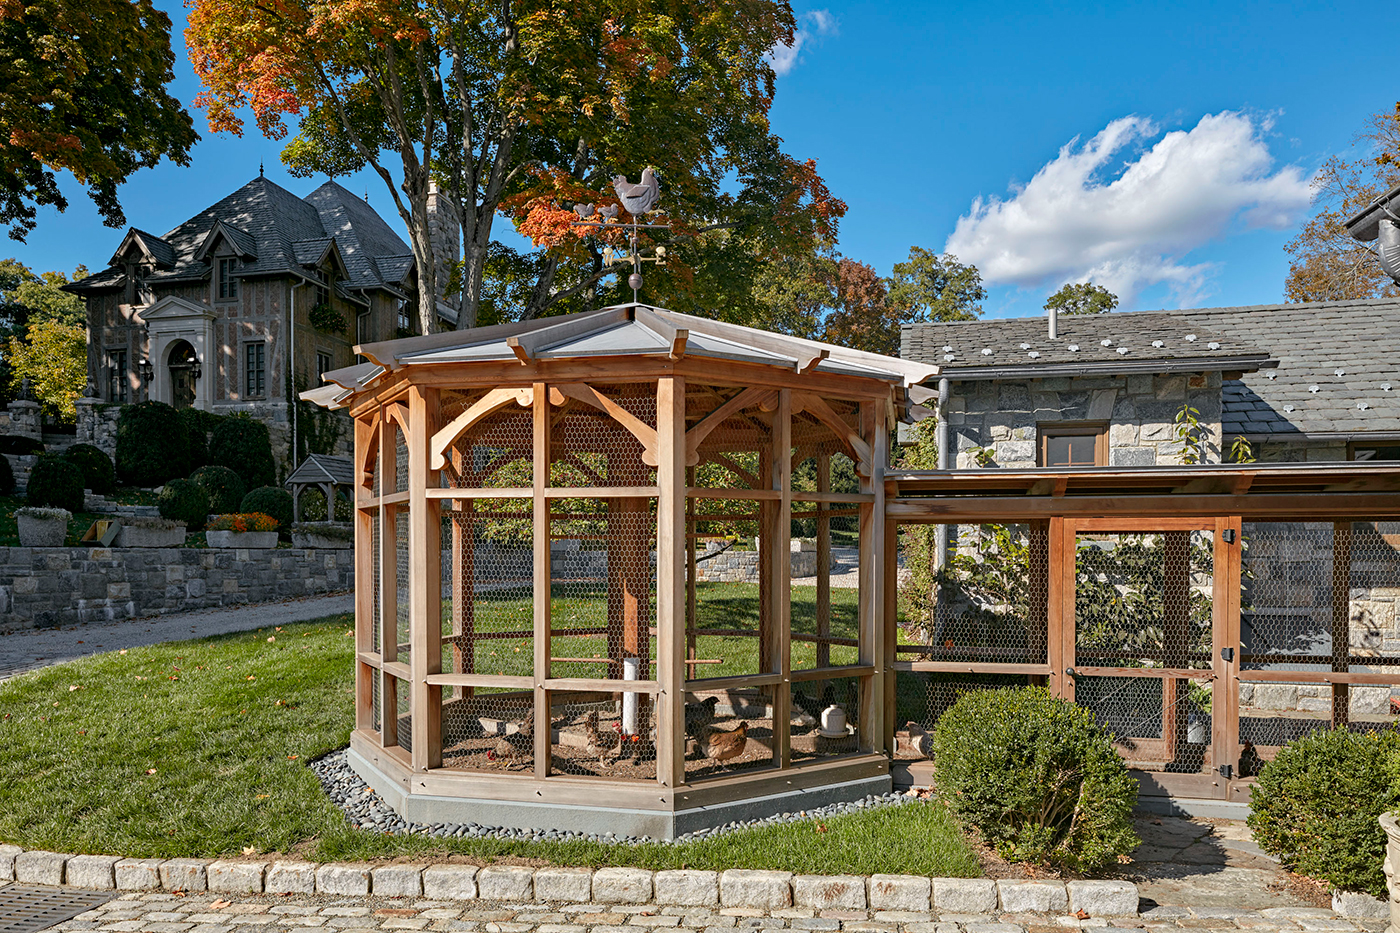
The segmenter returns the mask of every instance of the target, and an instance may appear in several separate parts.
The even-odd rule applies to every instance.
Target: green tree
[[[1119,303],[1118,297],[1103,287],[1089,282],[1067,283],[1046,300],[1044,307],[1047,311],[1053,309],[1062,315],[1076,315],[1106,313],[1116,308]]]
[[[35,397],[50,415],[71,422],[76,415],[74,402],[82,393],[86,383],[86,331],[84,327],[51,319],[37,321],[29,327],[26,339],[10,338],[8,352],[12,390],[17,390],[24,379],[28,379]]]
[[[1372,115],[1353,141],[1354,156],[1334,156],[1325,161],[1313,179],[1315,214],[1285,248],[1291,259],[1284,289],[1288,302],[1347,300],[1400,294],[1394,282],[1381,270],[1374,245],[1356,241],[1346,230],[1345,221],[1368,206],[1372,200],[1400,184],[1400,102],[1393,109]]]
[[[513,289],[524,301],[510,316],[524,319],[626,295],[625,275],[603,261],[604,247],[623,245],[617,230],[598,237],[572,226],[575,204],[617,204],[611,179],[653,167],[665,187],[661,204],[672,230],[642,237],[646,252],[667,246],[666,267],[647,266],[648,297],[675,306],[687,298],[719,308],[707,289],[724,287],[731,296],[747,291],[752,277],[705,279],[700,273],[734,258],[735,242],[759,262],[831,240],[846,206],[829,193],[812,163],[785,154],[768,121],[776,77],[765,55],[777,44],[793,42],[795,18],[787,0],[601,0],[535,5],[437,0],[360,0],[331,4],[299,0],[269,5],[246,0],[193,0],[186,34],[193,63],[206,88],[200,99],[215,130],[241,130],[240,107],[250,106],[264,135],[283,139],[287,114],[298,118],[298,133],[284,149],[283,160],[294,173],[339,175],[368,167],[382,178],[410,235],[419,284],[419,328],[432,329],[438,282],[430,246],[427,206],[431,182],[454,202],[462,232],[462,270],[452,284],[461,301],[460,328],[478,323],[489,264],[504,257],[492,247],[495,217],[504,216],[541,251]],[[733,269],[753,273],[752,257]]]
[[[901,322],[930,322],[935,323],[976,320],[982,313],[981,303],[987,296],[976,266],[961,264],[953,254],[936,254],[916,246],[911,248],[908,260],[893,266],[893,274],[888,281],[888,302],[898,314]]]
[[[122,226],[125,221],[116,188],[138,169],[154,166],[164,157],[188,166],[190,148],[197,140],[191,118],[164,88],[173,78],[169,17],[148,0],[6,0],[0,4],[0,119],[6,130],[0,138],[0,223],[8,224],[10,237],[21,241],[34,227],[38,206],[68,207],[54,173],[66,169],[85,187],[108,226]]]

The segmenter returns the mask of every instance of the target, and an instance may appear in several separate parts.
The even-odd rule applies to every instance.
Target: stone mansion
[[[411,250],[368,203],[330,180],[302,199],[261,175],[161,236],[130,227],[104,270],[65,287],[85,300],[87,310],[89,387],[102,402],[122,404],[150,399],[220,413],[247,412],[269,423],[277,459],[287,461],[292,430],[291,401],[297,391],[319,385],[321,373],[355,363],[353,347],[411,332],[416,322],[416,273]],[[430,203],[440,262],[451,263],[456,257],[456,220],[446,201],[435,194]],[[455,324],[455,309],[440,300],[439,311],[449,328]]]

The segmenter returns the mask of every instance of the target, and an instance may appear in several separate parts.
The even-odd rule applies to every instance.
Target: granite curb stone
[[[861,910],[867,908],[866,879],[862,876],[845,875],[841,876],[797,875],[792,878],[792,901],[795,905],[820,909],[842,909]]]
[[[931,904],[931,879],[922,876],[875,874],[868,878],[868,898],[871,909],[879,911],[929,911]]]
[[[264,883],[264,891],[268,894],[311,894],[315,892],[316,864],[307,862],[285,862],[279,861],[273,863],[266,873]]]
[[[114,867],[121,860],[121,856],[85,855],[77,855],[69,859],[65,868],[65,885],[90,890],[114,890],[116,886]]]
[[[593,871],[587,868],[547,867],[536,870],[534,876],[534,887],[536,899],[543,901],[583,903],[591,900]]]
[[[207,860],[178,858],[164,861],[159,866],[161,886],[169,891],[202,892],[207,890]]]
[[[425,865],[389,865],[376,867],[371,870],[371,889],[375,896],[392,897],[417,897],[423,894],[422,873]]]
[[[156,858],[146,859],[123,859],[117,862],[114,868],[117,889],[124,891],[158,890],[162,888],[159,867],[163,860]]]
[[[743,908],[766,911],[792,906],[792,874],[787,872],[760,870],[731,869],[723,872],[720,877],[720,890],[721,904],[727,908]]]
[[[316,891],[320,894],[355,896],[364,896],[369,894],[371,877],[370,866],[363,864],[341,864],[331,863],[319,867],[316,871]]]
[[[24,851],[21,847],[10,845],[0,845],[0,881],[14,881],[14,869],[16,857]]]
[[[240,894],[259,894],[263,892],[264,878],[267,868],[267,863],[241,862],[219,860],[210,863],[206,868],[206,877],[208,890],[214,892]]]
[[[63,883],[64,868],[68,855],[41,850],[29,850],[16,855],[14,866],[14,880],[21,883],[26,883],[59,886]]]
[[[714,871],[686,870],[658,871],[654,878],[655,900],[657,904],[664,905],[707,907],[717,907],[719,903],[719,873]]]

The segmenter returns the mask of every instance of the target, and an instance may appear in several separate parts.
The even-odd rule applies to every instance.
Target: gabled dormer
[[[202,240],[194,255],[195,260],[209,263],[212,272],[211,279],[212,298],[216,302],[223,301],[230,302],[238,299],[239,271],[244,264],[257,260],[255,240],[250,234],[217,218]]]
[[[134,305],[147,304],[150,298],[145,286],[147,275],[153,271],[173,268],[175,261],[175,251],[172,245],[162,238],[133,227],[128,231],[110,261],[111,266],[122,270],[125,286],[124,303]]]

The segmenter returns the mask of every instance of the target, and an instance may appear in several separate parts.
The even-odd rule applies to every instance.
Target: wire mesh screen
[[[394,422],[392,433],[396,451],[395,462],[395,493],[408,490],[409,455],[403,430],[398,424]]]
[[[410,597],[411,569],[409,542],[409,515],[407,507],[399,506],[393,510],[396,539],[396,588],[395,598],[397,659],[406,665],[411,662],[412,643],[410,627]]]
[[[794,537],[790,552],[791,570],[790,610],[791,640],[791,669],[797,671],[859,663],[859,546],[857,529],[846,530],[858,507],[854,505],[832,506],[828,504],[793,501],[793,524],[804,522],[803,530],[813,532],[810,537]]]
[[[939,567],[937,525],[909,526],[901,532],[902,569],[900,592],[904,614],[902,656],[945,662],[996,663],[1044,663],[1047,657],[1048,539],[1044,523],[948,526],[948,550]]]
[[[1074,681],[1076,703],[1090,710],[1101,725],[1114,736],[1114,743],[1132,768],[1198,773],[1211,765],[1210,745],[1212,738],[1212,683],[1208,680],[1129,675],[1125,676],[1075,676]]]
[[[790,758],[795,762],[857,753],[861,691],[868,685],[868,678],[842,677],[829,679],[802,681],[793,684],[791,693],[790,744]],[[834,708],[840,713],[826,713]]]
[[[685,718],[686,747],[685,754],[686,779],[693,780],[750,770],[773,767],[773,710],[770,690],[754,688],[707,691],[702,689],[686,695]]]
[[[577,691],[551,693],[551,708],[556,728],[552,738],[551,771],[562,774],[605,777],[614,780],[654,780],[656,776],[656,757],[655,700],[651,695],[631,691],[618,693]]]
[[[1210,668],[1211,661],[1213,570],[1213,533],[1201,531],[1172,531],[1146,534],[1126,533],[1101,534],[1079,533],[1076,548],[1075,613],[1076,665],[1095,667],[1123,667]]]
[[[558,487],[649,486],[656,484],[655,466],[646,463],[647,454],[635,431],[654,437],[656,422],[656,387],[654,383],[552,387],[552,399],[560,398],[555,393],[563,393],[562,405],[554,408],[550,432],[550,485]]]
[[[459,500],[455,509],[444,510],[446,549],[444,564],[451,574],[442,617],[443,672],[533,677],[533,531],[530,499],[493,499]]]
[[[413,718],[411,714],[411,690],[409,681],[395,679],[396,715],[396,743],[406,751],[411,752],[413,735]]]
[[[381,653],[381,624],[383,611],[382,607],[381,528],[380,514],[375,509],[370,515],[370,540],[371,556],[370,560],[371,576],[369,583],[371,591],[369,629],[370,633],[369,642],[370,650],[377,655]],[[363,547],[362,543],[357,542],[357,546]]]
[[[896,729],[913,731],[917,735],[935,728],[939,719],[960,697],[969,692],[1028,686],[1028,679],[1025,675],[996,674],[974,675],[964,673],[916,672],[900,671],[896,678]],[[927,753],[920,755],[910,754],[905,750],[896,757],[927,757]]]
[[[533,483],[533,414],[529,408],[522,408],[512,402],[505,407],[485,417],[455,441],[446,472],[452,486],[459,488],[530,488]],[[443,412],[443,422],[452,414],[450,409]]]
[[[687,427],[703,435],[696,445],[697,463],[692,471],[690,485],[705,488],[757,489],[770,487],[768,472],[770,463],[773,407],[770,399],[765,412],[760,396],[753,394],[742,400],[740,395],[749,390],[733,387],[709,386],[687,383]],[[730,403],[738,404],[737,410],[731,406],[728,412],[720,411]]]
[[[1334,609],[1333,603],[1334,559],[1332,523],[1246,522],[1242,527],[1241,670],[1320,670],[1331,665]]]
[[[367,669],[364,675],[370,678],[371,696],[371,707],[372,727],[375,732],[379,732],[382,727],[382,698],[381,675],[379,671],[374,669]]]
[[[442,716],[443,767],[463,770],[533,772],[535,723],[533,693],[528,689],[462,687],[460,696],[444,693]]]
[[[649,680],[655,677],[656,529],[655,499],[645,498],[598,499],[584,498],[550,501],[551,626],[550,677],[598,678],[622,680]]]
[[[769,565],[759,535],[766,514],[772,514],[774,503],[755,500],[721,500],[693,498],[687,502],[688,574],[686,616],[687,678],[700,679],[754,674],[778,670],[773,648],[771,626],[774,613],[767,587],[762,584]]]

